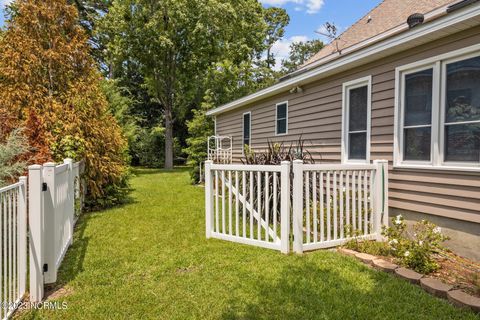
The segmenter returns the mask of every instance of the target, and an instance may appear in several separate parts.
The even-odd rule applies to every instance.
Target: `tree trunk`
[[[173,147],[174,143],[173,130],[172,107],[166,107],[165,110],[165,161],[164,168],[167,169],[173,169]]]

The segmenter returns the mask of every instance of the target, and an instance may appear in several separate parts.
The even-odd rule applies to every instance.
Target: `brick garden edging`
[[[427,292],[436,297],[447,299],[453,306],[464,308],[468,308],[480,314],[480,298],[476,297],[457,289],[450,285],[444,283],[437,279],[426,276],[409,269],[405,268],[371,255],[344,248],[339,248],[337,251],[345,255],[354,257],[358,260],[369,266],[372,266],[377,269],[386,272],[391,273],[410,282],[410,283],[419,285]]]

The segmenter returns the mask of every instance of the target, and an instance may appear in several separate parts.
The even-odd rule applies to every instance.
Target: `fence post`
[[[376,216],[375,221],[375,231],[377,235],[377,240],[382,240],[381,232],[382,230],[382,225],[388,226],[388,160],[374,160],[373,162],[376,168],[375,171],[375,176],[373,189],[375,193],[374,196],[374,206],[373,211]]]
[[[281,252],[285,254],[289,254],[289,243],[290,221],[290,161],[281,161],[281,184],[280,188],[281,196],[281,238]]]
[[[44,280],[46,284],[56,282],[56,257],[55,257],[57,250],[56,246],[57,244],[55,240],[57,231],[56,228],[56,216],[55,209],[56,205],[55,182],[55,163],[50,162],[43,165],[43,177],[44,181],[47,185],[47,191],[43,194],[44,206],[44,246],[45,250],[44,255],[45,272],[44,273]]]
[[[303,178],[303,160],[293,160],[293,175],[294,173],[293,182],[293,235],[294,237],[293,248],[295,252],[300,254],[303,253],[303,192],[304,179]]]
[[[29,217],[28,221],[29,225],[29,266],[30,272],[29,281],[30,300],[33,302],[42,302],[44,290],[43,267],[44,246],[43,239],[44,222],[43,211],[43,205],[42,186],[43,182],[42,175],[42,166],[38,165],[32,165],[28,167],[29,173],[29,198]]]
[[[214,162],[208,159],[205,163],[205,201],[206,223],[206,237],[207,239],[211,238],[211,235],[213,223],[213,187],[211,171],[211,166]]]
[[[27,201],[27,177],[23,176],[18,179],[22,184],[19,190],[19,206],[17,222],[18,230],[18,251],[19,285],[19,291],[22,296],[25,291],[26,286],[27,266]]]
[[[75,176],[73,170],[73,160],[69,158],[64,159],[64,164],[68,164],[68,189],[67,196],[68,202],[66,212],[68,219],[68,227],[69,245],[73,244],[73,233],[75,205]]]

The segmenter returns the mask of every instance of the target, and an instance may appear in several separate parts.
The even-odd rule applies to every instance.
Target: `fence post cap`
[[[296,159],[292,162],[295,164],[300,164],[298,163],[303,164],[303,160],[297,159]]]
[[[65,158],[64,161],[64,163],[72,163],[73,161],[73,159],[69,158]]]
[[[388,160],[382,159],[378,160],[373,160],[373,163],[388,163]]]
[[[27,176],[21,176],[20,178],[19,176],[19,181],[22,182],[28,181],[27,180]]]
[[[55,167],[56,164],[53,162],[47,162],[46,164],[45,162],[43,166],[46,167]]]
[[[42,169],[42,166],[37,164],[32,165],[28,166],[28,170],[38,170]]]
[[[281,165],[290,165],[290,161],[283,161],[282,160]]]
[[[213,164],[213,161],[211,160],[207,160],[206,159],[205,164]]]

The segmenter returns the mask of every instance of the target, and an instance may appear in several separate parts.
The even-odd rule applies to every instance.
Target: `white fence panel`
[[[211,161],[206,161],[205,170],[206,224],[206,236],[226,240],[278,250],[287,253],[289,249],[290,189],[290,162],[284,162],[279,166],[230,165],[215,164]]]
[[[37,302],[43,299],[43,287],[45,283],[56,283],[58,270],[73,239],[73,230],[76,219],[76,211],[82,208],[83,191],[81,187],[81,177],[83,166],[81,162],[73,163],[71,159],[65,159],[63,164],[47,163],[42,166],[34,165],[29,167],[30,188],[29,193],[30,254],[30,300]]]
[[[294,175],[293,188],[293,215],[294,251],[300,253],[304,251],[337,246],[343,244],[354,237],[362,239],[381,239],[381,226],[388,223],[388,198],[386,181],[388,181],[388,162],[384,160],[364,165],[307,165],[299,161],[294,161],[293,168]]]
[[[0,265],[0,303],[1,301],[0,316],[3,319],[7,319],[17,308],[25,293],[25,286],[27,271],[26,265],[27,261],[27,231],[26,227],[27,219],[27,198],[26,194],[27,188],[27,177],[21,177],[18,183],[0,189],[0,238],[1,242]]]

